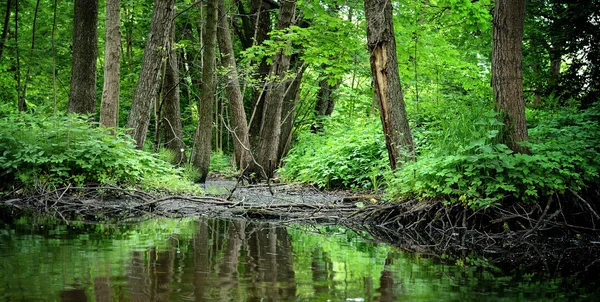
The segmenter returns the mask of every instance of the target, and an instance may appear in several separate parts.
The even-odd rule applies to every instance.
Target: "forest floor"
[[[521,205],[482,211],[473,211],[460,206],[448,206],[439,201],[409,200],[398,202],[386,202],[381,200],[381,196],[367,192],[340,191],[325,191],[306,185],[283,183],[257,184],[244,184],[221,178],[209,179],[203,186],[206,196],[193,196],[158,194],[152,195],[142,191],[128,190],[116,187],[68,187],[31,196],[0,200],[0,205],[8,206],[17,215],[22,211],[32,211],[52,215],[68,223],[72,220],[94,223],[109,221],[123,223],[132,223],[154,217],[178,218],[203,216],[227,218],[265,219],[286,223],[319,224],[333,224],[345,226],[361,231],[373,240],[388,243],[406,250],[434,257],[448,257],[452,259],[487,259],[499,265],[536,267],[541,271],[551,274],[562,272],[571,275],[600,277],[600,231],[594,226],[594,213],[582,217],[592,219],[592,226],[575,226],[560,217],[566,204],[551,199],[544,205],[525,207]]]

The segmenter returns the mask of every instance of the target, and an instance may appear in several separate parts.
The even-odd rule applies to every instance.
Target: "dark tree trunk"
[[[106,24],[105,55],[104,81],[100,114],[100,125],[107,127],[118,127],[120,83],[120,62],[121,42],[120,19],[120,0],[106,0]]]
[[[332,85],[329,83],[331,77],[327,76],[319,82],[319,89],[314,110],[316,119],[314,124],[312,125],[311,130],[314,133],[322,131],[322,122],[323,118],[331,115],[333,111],[335,105],[335,101],[331,94],[340,87],[341,82],[338,82]]]
[[[4,52],[6,38],[9,30],[10,19],[10,15],[12,0],[7,0],[6,8],[5,12],[5,16],[2,33],[0,37],[0,62],[3,58],[3,50]]]
[[[394,37],[392,7],[391,1],[364,0],[367,29],[368,46],[370,53],[370,62],[375,89],[375,93],[378,100],[381,120],[386,141],[390,165],[393,170],[405,161],[414,160],[414,148],[412,136],[407,118],[399,74],[396,52],[396,42]]]
[[[280,162],[282,158],[286,156],[289,150],[291,142],[293,138],[293,133],[294,121],[296,110],[299,89],[305,71],[307,67],[304,62],[298,61],[296,65],[300,65],[297,70],[296,77],[291,81],[286,89],[286,92],[283,101],[281,128],[281,136],[278,149],[278,162]]]
[[[36,3],[32,25],[32,33],[31,46],[29,50],[29,59],[32,60],[34,55],[36,36],[36,27],[40,4],[40,0],[37,0]],[[28,66],[25,77],[25,81],[23,83],[21,96],[23,100],[23,104],[26,104],[27,91],[28,83],[30,78],[31,70],[33,64],[28,64]]]
[[[135,141],[138,149],[142,149],[144,145],[150,121],[150,115],[157,96],[158,86],[158,81],[163,58],[167,55],[166,52],[170,30],[174,16],[174,8],[175,0],[155,0],[152,19],[143,58],[141,70],[127,122],[126,127],[132,129],[129,133]]]
[[[198,169],[200,173],[200,182],[204,183],[208,174],[212,141],[213,105],[215,98],[215,82],[214,78],[216,61],[216,55],[217,11],[217,1],[206,1],[206,20],[202,34],[203,46],[204,51],[203,55],[202,78],[202,95],[198,105],[199,120],[194,139],[194,148],[193,163]]]
[[[496,108],[502,116],[504,125],[503,141],[513,151],[519,153],[527,153],[528,149],[517,143],[528,140],[528,135],[525,117],[525,108],[523,96],[522,57],[522,41],[525,12],[525,0],[498,0],[496,4],[493,20],[493,42],[492,65],[492,83]]]
[[[81,113],[96,113],[96,68],[98,52],[97,46],[98,38],[97,34],[98,20],[98,0],[75,0],[74,5],[74,21],[73,32],[72,55],[72,65],[70,93],[68,107],[68,112]]]
[[[18,21],[19,11],[19,5],[18,1],[15,1],[15,19],[14,17],[15,25],[15,32],[14,36],[15,40],[16,64],[15,71],[15,78],[17,85],[16,89],[18,98],[18,110],[21,112],[27,110],[27,106],[25,101],[25,97],[22,91],[21,70],[20,62],[19,41]]]
[[[229,99],[232,119],[232,130],[235,159],[240,171],[244,172],[252,161],[251,147],[250,145],[246,115],[244,108],[243,99],[241,92],[231,37],[229,29],[229,21],[225,12],[223,0],[219,0],[218,7],[218,42],[222,59],[221,58],[222,66],[228,71],[225,75],[226,84],[225,89]]]
[[[174,47],[175,25],[174,19],[170,32],[170,36],[168,46],[168,59],[166,63],[163,88],[164,96],[164,111],[163,122],[165,145],[167,149],[171,150],[176,154],[175,163],[179,165],[186,163],[185,145],[183,141],[183,135],[180,106],[180,83],[178,57]]]
[[[286,87],[284,79],[287,71],[290,65],[290,56],[285,53],[284,49],[280,49],[273,58],[273,63],[270,71],[269,78],[275,79],[275,82],[269,83],[265,103],[262,125],[258,139],[256,155],[256,163],[252,169],[258,178],[271,178],[278,164],[278,160],[277,156],[281,132],[281,119],[283,103],[283,99]],[[296,4],[296,0],[282,0],[281,5],[277,29],[282,30],[287,28],[293,23]]]
[[[250,14],[251,18],[245,23],[250,25],[245,27],[244,39],[251,43],[246,43],[245,48],[250,47],[253,45],[261,45],[267,39],[271,30],[271,21],[270,10],[277,8],[263,0],[252,0],[250,4]],[[252,96],[249,104],[252,111],[249,127],[249,133],[251,142],[256,144],[263,121],[262,119],[264,110],[265,99],[267,94],[263,89],[264,85],[260,84],[252,87]],[[269,66],[265,57],[259,63],[257,72],[258,82],[262,84],[269,72]]]

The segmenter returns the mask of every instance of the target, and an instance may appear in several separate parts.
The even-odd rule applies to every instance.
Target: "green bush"
[[[535,113],[535,126],[529,130],[530,140],[526,145],[530,147],[531,154],[515,154],[502,144],[489,143],[498,133],[492,129],[486,137],[474,140],[466,148],[460,148],[455,155],[441,155],[431,152],[421,156],[417,162],[405,165],[388,187],[388,192],[393,198],[408,197],[444,199],[451,203],[460,202],[475,209],[489,207],[507,199],[535,202],[541,197],[556,193],[562,193],[567,189],[579,190],[586,186],[598,183],[600,167],[600,127],[598,123],[598,110],[594,109],[582,113],[566,110],[552,114],[541,112]]]
[[[378,118],[359,120],[353,125],[332,127],[325,123],[325,132],[315,134],[307,132],[301,133],[291,152],[284,160],[285,164],[279,171],[283,178],[303,182],[309,182],[323,188],[342,187],[348,187],[356,189],[377,189],[383,177],[384,173],[389,167],[385,143]]]
[[[0,122],[0,180],[5,184],[21,183],[30,188],[39,185],[46,187],[55,187],[68,185],[84,185],[90,183],[111,184],[128,186],[141,185],[148,189],[157,189],[168,188],[166,179],[182,183],[178,188],[185,187],[180,171],[152,154],[135,149],[133,141],[121,131],[117,131],[113,136],[108,129],[91,127],[86,117],[74,115],[37,115],[23,113],[7,115]],[[191,185],[188,189],[195,191]]]

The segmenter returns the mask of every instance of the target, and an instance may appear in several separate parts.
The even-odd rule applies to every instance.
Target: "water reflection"
[[[541,283],[530,277],[531,282],[524,282],[522,277],[515,279],[490,269],[447,266],[415,254],[405,254],[390,246],[368,243],[354,233],[335,227],[285,227],[281,225],[240,220],[203,219],[193,220],[155,220],[135,226],[67,225],[60,222],[45,221],[42,225],[27,221],[0,224],[0,301],[43,300],[66,301],[390,301],[537,300],[541,301],[563,297],[574,298],[560,286],[560,280]],[[590,295],[580,297],[589,299],[599,296]]]

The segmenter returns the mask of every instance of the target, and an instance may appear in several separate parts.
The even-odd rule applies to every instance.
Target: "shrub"
[[[326,188],[339,187],[348,187],[356,189],[377,189],[386,169],[388,169],[387,153],[383,136],[378,119],[373,118],[357,121],[355,125],[330,127],[326,122],[324,132],[315,134],[309,132],[301,133],[298,140],[289,154],[284,160],[285,164],[279,171],[283,178],[304,182],[310,182],[320,187]]]
[[[410,196],[421,198],[431,198],[444,199],[451,203],[460,202],[475,209],[492,206],[507,198],[529,202],[535,202],[541,197],[563,192],[567,189],[580,190],[586,186],[598,183],[600,167],[600,127],[594,119],[598,118],[597,110],[593,109],[582,113],[566,110],[553,114],[542,112],[536,113],[543,116],[535,121],[535,126],[529,132],[531,141],[525,144],[531,148],[531,154],[514,154],[505,145],[489,143],[487,138],[473,140],[466,148],[460,148],[456,154],[442,156],[431,152],[419,158],[418,162],[405,165],[396,175],[388,188],[388,193],[394,198]],[[499,133],[490,130],[487,137],[492,138]]]
[[[35,115],[23,113],[19,114],[10,114],[0,121],[0,179],[6,184],[21,183],[30,188],[39,185],[46,187],[64,186],[68,184],[79,185],[90,183],[111,184],[128,186],[142,185],[149,189],[169,188],[166,184],[162,186],[166,179],[173,181],[182,181],[181,172],[166,162],[147,152],[136,150],[133,141],[121,131],[116,130],[113,136],[108,129],[91,127],[87,118],[76,115]]]

